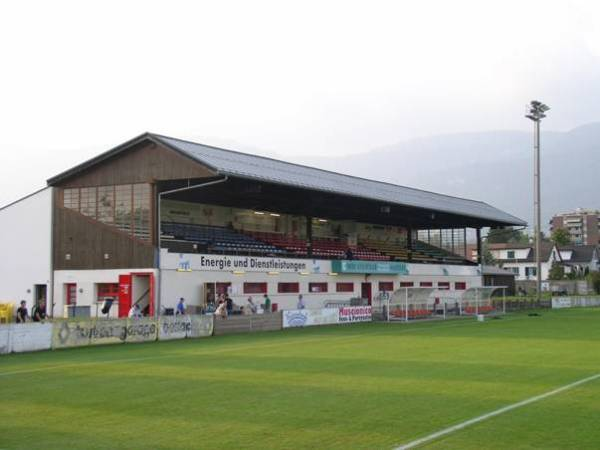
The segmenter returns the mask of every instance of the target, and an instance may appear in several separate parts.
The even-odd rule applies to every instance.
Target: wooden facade
[[[65,270],[139,268],[151,268],[156,266],[157,237],[154,230],[148,242],[139,239],[110,225],[102,223],[64,207],[63,194],[65,188],[121,185],[122,184],[148,183],[152,186],[151,217],[152,229],[156,230],[157,182],[165,180],[195,179],[213,177],[215,173],[197,162],[175,151],[147,140],[135,144],[112,157],[61,180],[55,184],[53,215],[53,261],[55,270]]]

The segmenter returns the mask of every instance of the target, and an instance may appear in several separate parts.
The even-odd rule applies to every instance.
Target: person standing
[[[268,295],[265,293],[263,297],[264,299],[264,307],[265,313],[270,313],[271,311],[271,301]]]
[[[228,294],[225,294],[225,297],[226,307],[228,315],[231,315],[233,310],[233,301]]]
[[[34,308],[32,315],[33,321],[35,322],[39,322],[43,321],[47,319],[46,306],[45,302],[44,300],[40,300],[40,302],[38,306]]]
[[[29,317],[26,305],[26,301],[22,300],[20,303],[20,307],[17,309],[16,322],[19,323],[25,323]]]
[[[305,303],[304,305],[303,295],[301,294],[299,294],[298,298],[297,309],[300,310],[305,309]]]
[[[176,308],[176,315],[185,315],[186,313],[186,307],[184,297],[180,298]]]

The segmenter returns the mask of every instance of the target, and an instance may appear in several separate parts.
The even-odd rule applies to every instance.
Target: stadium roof
[[[145,139],[149,139],[181,153],[212,169],[219,175],[262,181],[294,187],[350,196],[393,204],[465,216],[503,225],[527,225],[524,221],[484,202],[455,197],[368,179],[342,174],[265,157],[215,147],[151,133],[147,133],[88,161],[47,181],[50,185],[75,173],[125,150],[132,145]]]

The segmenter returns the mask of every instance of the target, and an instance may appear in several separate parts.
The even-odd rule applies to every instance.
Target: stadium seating
[[[163,222],[161,226],[162,233],[161,238],[167,248],[188,248],[182,243],[192,244],[196,244],[198,251],[205,251],[219,253],[248,254],[281,255],[287,252],[281,249],[238,232],[230,228],[206,225],[186,224],[167,222]]]
[[[253,237],[286,250],[291,254],[296,255],[306,256],[308,252],[307,242],[304,240],[283,235],[279,233],[261,232],[248,232]],[[349,247],[346,243],[335,239],[315,238],[312,243],[312,253],[314,257],[318,257],[326,259],[342,259],[346,258],[346,252]],[[362,246],[350,246],[354,259],[365,260],[389,260],[389,256],[381,254],[380,252],[369,249]]]
[[[464,264],[465,260],[459,256],[437,247],[425,243],[421,241],[414,241],[412,250],[409,251],[405,241],[399,240],[381,240],[368,239],[360,241],[363,246],[389,256],[394,259],[404,261],[411,261],[425,263],[437,263]]]

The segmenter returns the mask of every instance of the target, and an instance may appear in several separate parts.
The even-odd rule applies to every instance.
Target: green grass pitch
[[[539,318],[518,314],[482,323],[471,320],[402,324],[373,323],[332,327],[318,327],[277,332],[145,344],[110,346],[0,357],[0,449],[196,449],[219,448],[263,449],[268,448],[309,449],[389,449],[439,430],[600,372],[600,309],[544,311]],[[435,449],[600,449],[600,379],[458,431],[423,447]]]

